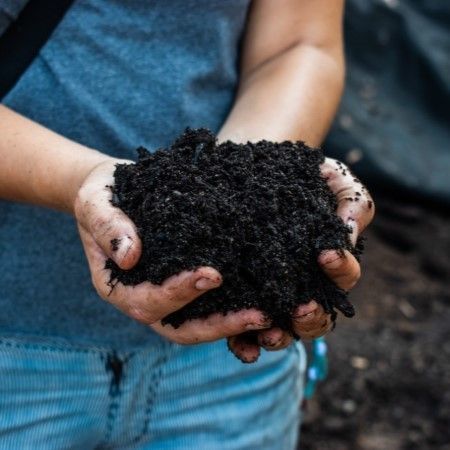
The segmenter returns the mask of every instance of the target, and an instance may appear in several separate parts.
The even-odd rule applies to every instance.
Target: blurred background
[[[367,232],[366,251],[362,258],[363,278],[350,297],[358,310],[354,319],[339,318],[336,330],[328,336],[330,373],[328,379],[319,385],[316,395],[307,403],[301,435],[301,450],[450,450],[450,100],[450,0],[347,0],[345,25],[348,69],[346,92],[333,128],[325,147],[327,153],[344,161],[368,184],[375,198],[377,209],[376,219]]]

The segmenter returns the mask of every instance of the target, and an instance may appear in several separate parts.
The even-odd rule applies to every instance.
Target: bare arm
[[[329,128],[340,100],[344,82],[344,63],[342,33],[343,0],[277,0],[255,0],[252,6],[242,54],[240,84],[235,104],[219,135],[220,140],[242,141],[266,139],[275,141],[288,140],[303,140],[314,147],[320,144]]]
[[[7,107],[0,104],[0,198],[45,206],[73,213],[73,204],[79,188],[89,172],[97,165],[111,158],[99,152],[69,140],[16,113]]]

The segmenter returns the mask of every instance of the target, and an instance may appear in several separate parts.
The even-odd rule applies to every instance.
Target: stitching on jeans
[[[109,405],[107,415],[107,420],[106,431],[105,436],[103,440],[103,445],[101,445],[97,448],[103,448],[103,446],[108,446],[108,442],[111,438],[113,430],[114,423],[115,423],[119,406],[119,398],[122,393],[120,389],[112,399]]]
[[[101,449],[110,448],[111,446],[110,442],[112,435],[118,412],[120,400],[122,393],[122,389],[120,385],[119,385],[116,392],[114,394],[108,393],[111,399],[110,403],[108,407],[106,428],[105,435],[101,442],[94,449]],[[131,358],[135,356],[135,352],[132,352],[122,357],[122,361],[123,367],[129,362]],[[127,375],[123,374],[120,382],[121,386],[126,376]],[[103,362],[105,359],[104,355],[100,356]]]
[[[163,348],[164,354],[157,362],[159,365],[158,369],[152,375],[150,382],[150,386],[147,395],[143,426],[141,432],[133,439],[132,443],[136,444],[143,440],[144,437],[148,434],[150,423],[151,416],[157,393],[163,374],[163,368],[166,363],[168,359],[168,348]]]
[[[105,354],[107,350],[95,349],[82,348],[70,347],[66,347],[57,344],[53,345],[46,345],[42,344],[30,343],[14,342],[8,339],[0,339],[0,345],[9,348],[25,349],[34,350],[39,350],[47,352],[71,353],[92,354]]]

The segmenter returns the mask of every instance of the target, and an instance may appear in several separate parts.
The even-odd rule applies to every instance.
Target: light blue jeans
[[[248,365],[242,363],[227,351],[225,341],[186,348],[158,339],[145,347],[136,348],[127,352],[89,346],[78,346],[47,338],[0,337],[0,449],[40,450],[51,449],[109,449],[282,450],[295,450],[298,433],[300,408],[305,367],[305,355],[302,345],[295,344],[285,351],[268,353],[264,352],[257,363]]]

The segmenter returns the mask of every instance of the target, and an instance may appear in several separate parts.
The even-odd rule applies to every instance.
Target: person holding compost
[[[167,145],[187,126],[211,128],[221,141],[302,140],[313,147],[321,144],[335,113],[344,85],[344,61],[342,37],[343,0],[253,0],[119,1],[75,0],[29,67],[3,99],[0,111],[0,265],[2,272],[0,330],[0,447],[5,448],[261,449],[295,449],[297,441],[305,359],[304,348],[288,334],[272,326],[260,311],[248,310],[188,321],[176,329],[160,320],[221,283],[221,273],[209,266],[171,276],[160,285],[110,286],[105,261],[110,257],[121,269],[130,269],[138,262],[142,248],[135,226],[125,214],[111,204],[114,165],[134,159],[134,148],[141,144],[153,150]],[[349,172],[336,171],[336,162],[328,159],[321,169],[339,203],[338,214],[351,228],[352,243],[372,219],[374,208],[365,189],[359,203],[344,200],[362,188]],[[317,262],[341,289],[348,290],[356,283],[361,269],[352,254],[331,249],[320,254]],[[323,335],[331,328],[331,319],[313,299],[293,313],[293,327],[302,340]],[[0,3],[0,25],[8,23],[21,2],[6,0]],[[241,335],[251,329],[258,333],[257,343],[249,343]],[[226,337],[230,349],[242,360],[256,364],[243,364],[227,350]]]

